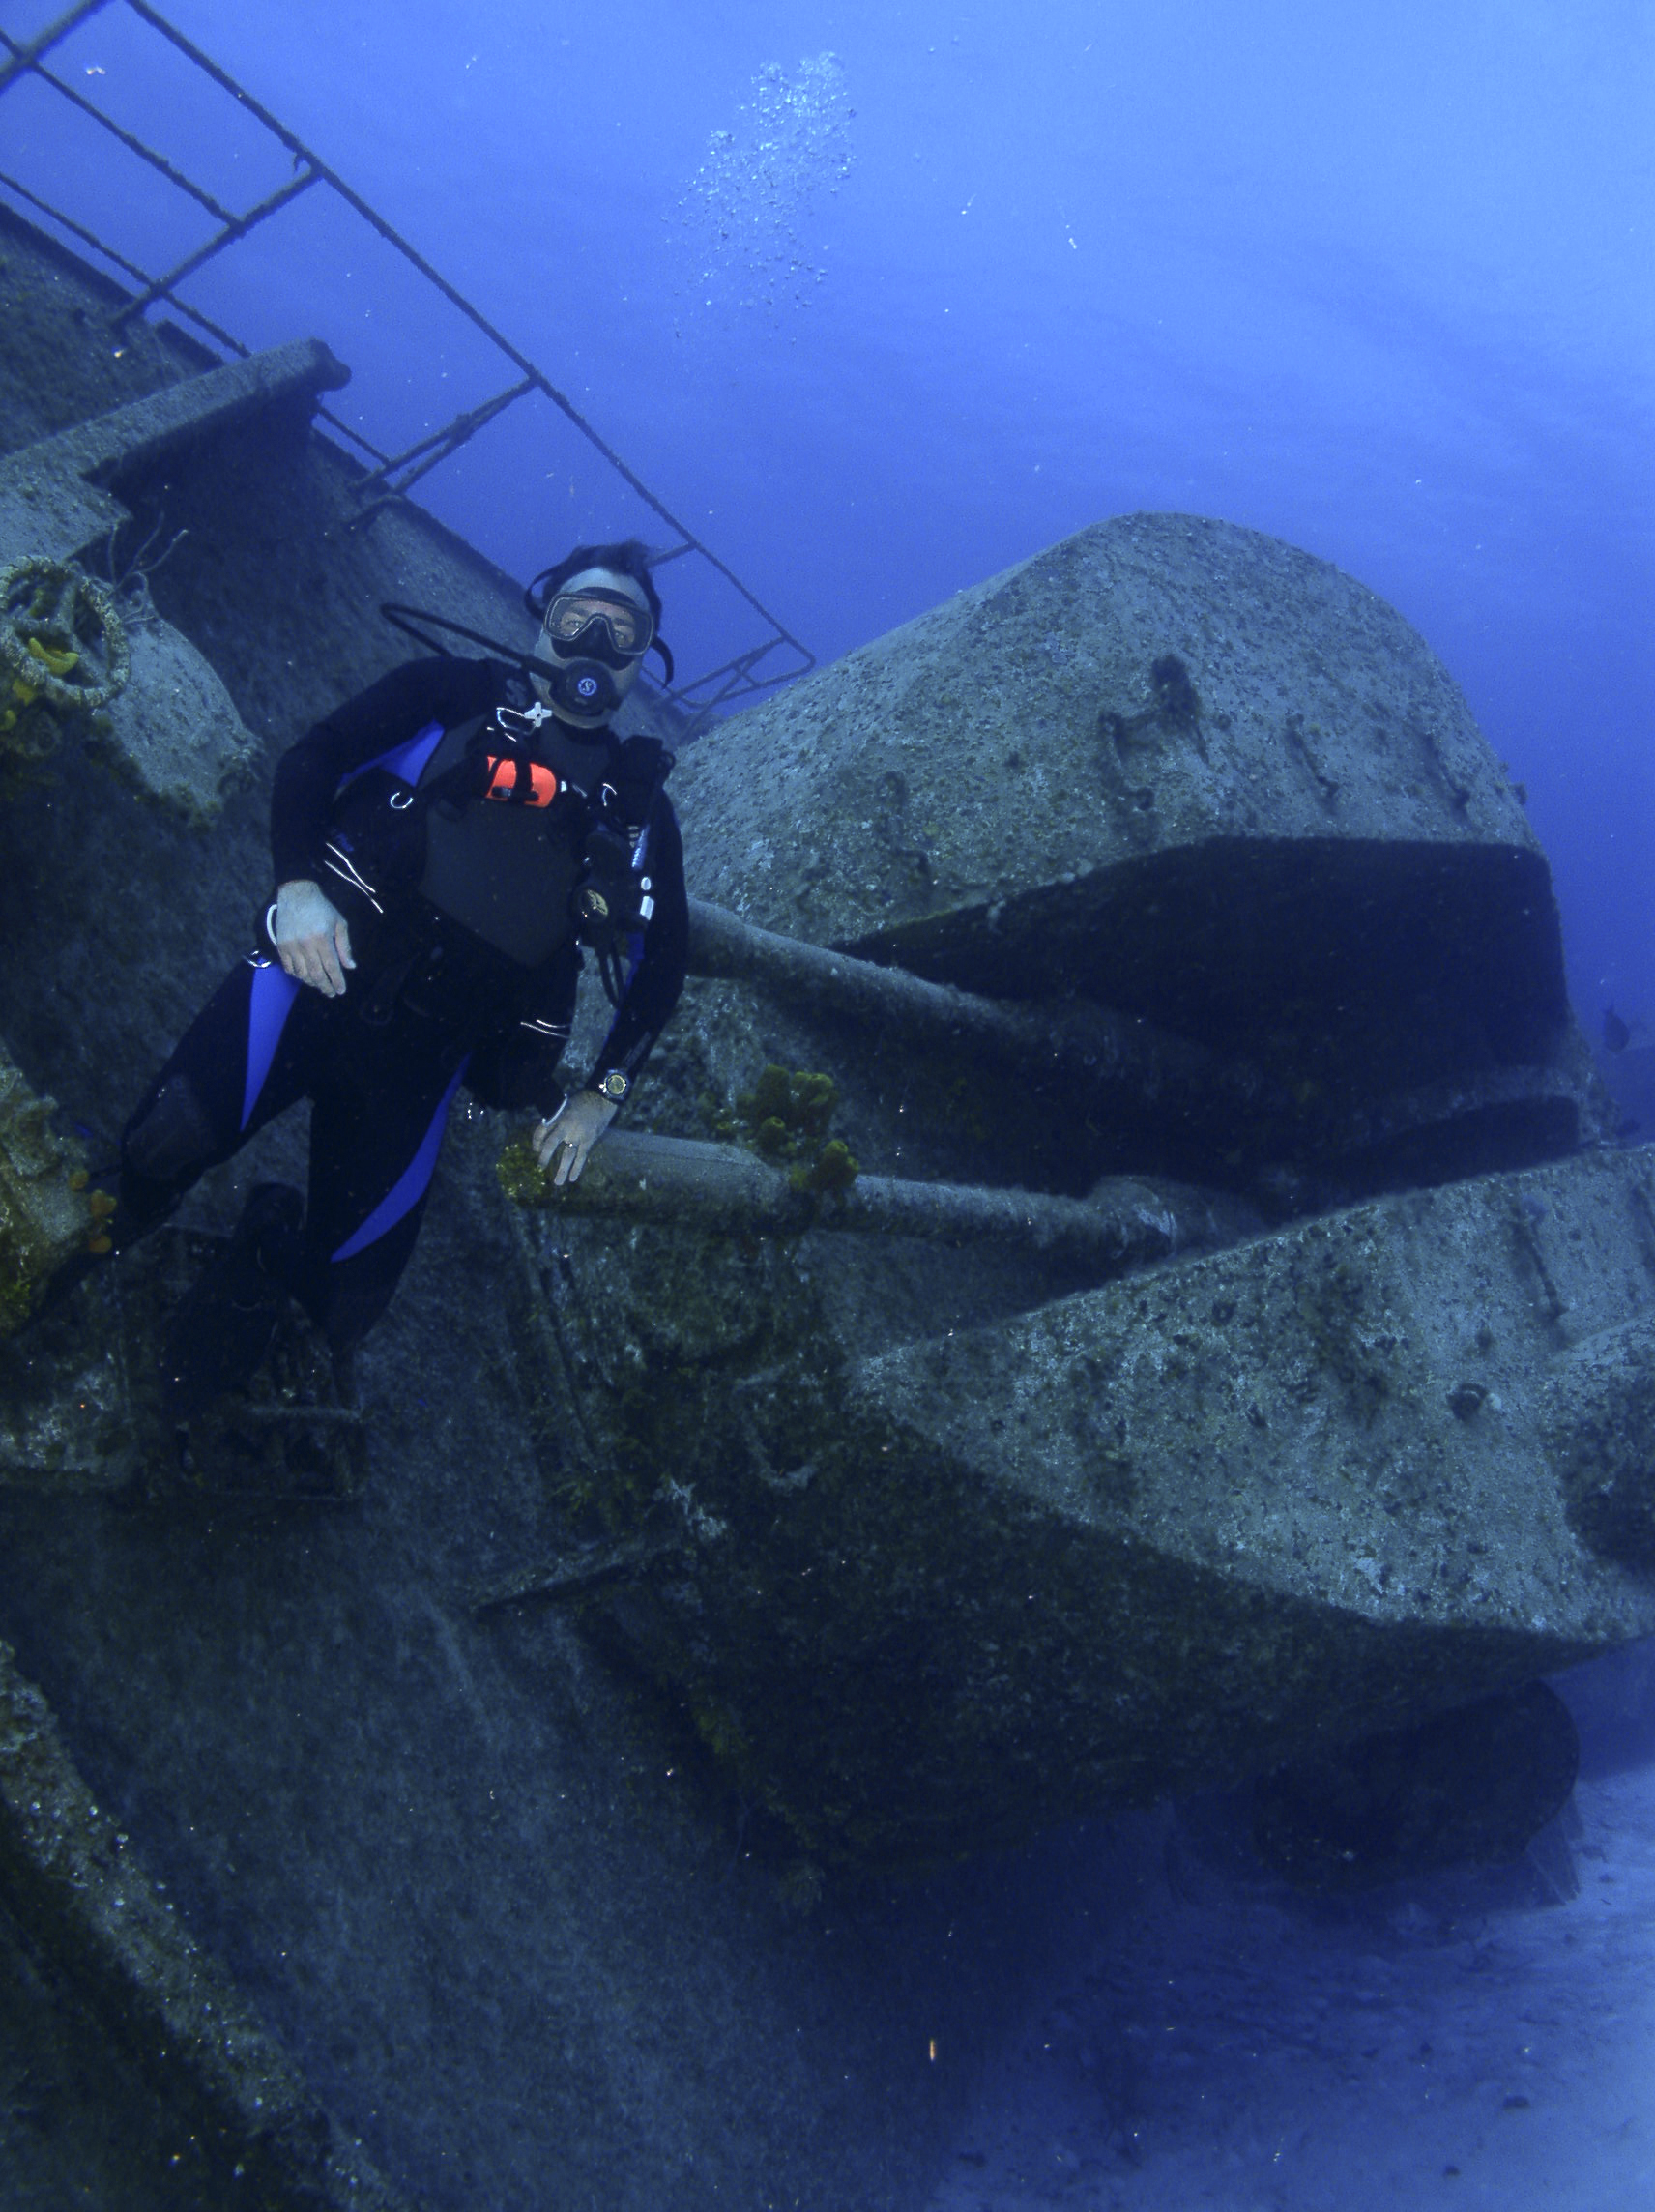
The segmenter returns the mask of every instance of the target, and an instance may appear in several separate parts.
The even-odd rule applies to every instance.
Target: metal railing
[[[319,186],[336,196],[482,336],[515,374],[503,388],[400,451],[389,454],[326,405],[316,411],[367,463],[356,484],[361,524],[412,488],[508,409],[537,393],[553,404],[599,457],[674,535],[674,541],[653,551],[654,565],[690,555],[706,563],[766,626],[766,634],[719,665],[674,686],[663,695],[701,725],[718,710],[808,672],[816,659],[729,567],[651,490],[563,391],[321,159],[146,0],[81,0],[33,40],[20,42],[0,29],[0,96],[25,77],[44,84],[212,218],[217,226],[210,238],[159,276],[150,274],[20,179],[0,168],[0,189],[102,257],[133,289],[112,317],[117,328],[163,303],[218,349],[244,358],[251,349],[180,295],[179,287],[262,224]],[[82,23],[113,6],[131,13],[229,98],[290,156],[296,173],[278,189],[238,214],[50,67],[46,58]],[[776,666],[777,654],[793,659]]]

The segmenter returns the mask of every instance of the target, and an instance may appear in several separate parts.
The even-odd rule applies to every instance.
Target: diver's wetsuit
[[[396,883],[375,825],[421,819],[410,798],[448,764],[450,783],[497,708],[526,704],[519,678],[494,662],[444,657],[403,665],[318,723],[279,762],[273,799],[272,837],[276,882],[315,879],[348,920],[356,962],[340,999],[299,984],[262,952],[234,968],[189,1030],[128,1124],[123,1140],[117,1243],[125,1244],[165,1216],[206,1169],[231,1157],[258,1129],[303,1095],[312,1100],[308,1201],[302,1251],[281,1268],[288,1285],[337,1348],[353,1345],[381,1315],[414,1247],[450,1105],[462,1081],[486,1105],[554,1112],[565,1093],[556,1074],[573,1013],[582,961],[566,917],[592,813],[574,792],[606,787],[646,814],[644,856],[655,910],[633,953],[614,1023],[588,1080],[638,1069],[676,1004],[684,979],[688,931],[681,835],[658,778],[659,747],[555,724],[526,740],[529,757],[555,756],[566,787],[556,811],[499,804],[473,794],[428,806],[412,881]]]

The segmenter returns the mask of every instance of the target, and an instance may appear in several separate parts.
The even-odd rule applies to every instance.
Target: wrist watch
[[[610,1103],[619,1104],[624,1100],[629,1092],[631,1085],[627,1076],[618,1069],[614,1069],[595,1080],[590,1087]]]

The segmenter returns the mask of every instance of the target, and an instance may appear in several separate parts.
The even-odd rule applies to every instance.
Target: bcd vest
[[[609,748],[538,736],[534,765],[549,771],[555,785],[547,800],[486,797],[487,769],[475,766],[479,758],[513,759],[485,749],[491,717],[457,727],[440,741],[419,789],[433,791],[423,811],[424,854],[417,889],[437,909],[517,965],[538,968],[574,934],[571,897],[582,873],[595,793],[589,787],[605,782]]]
[[[641,855],[643,827],[673,761],[657,739],[580,741],[555,720],[500,708],[445,731],[436,723],[344,780],[336,794],[318,864],[318,879],[349,917],[371,960],[377,946],[392,961],[418,952],[427,924],[446,920],[519,973],[540,969],[574,939],[610,953],[615,928],[639,928],[651,910],[646,878],[632,862]]]

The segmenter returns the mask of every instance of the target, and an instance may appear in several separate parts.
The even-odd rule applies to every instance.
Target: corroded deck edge
[[[17,1672],[13,1651],[0,1642],[0,1899],[46,1958],[76,1989],[114,2042],[132,2054],[152,2082],[154,2094],[182,2118],[229,2205],[392,2212],[404,2205],[354,2142],[315,2101],[300,2074],[252,2013],[218,1962],[192,1937],[131,1853],[114,1819],[102,1811],[68,1755],[44,1694]]]

